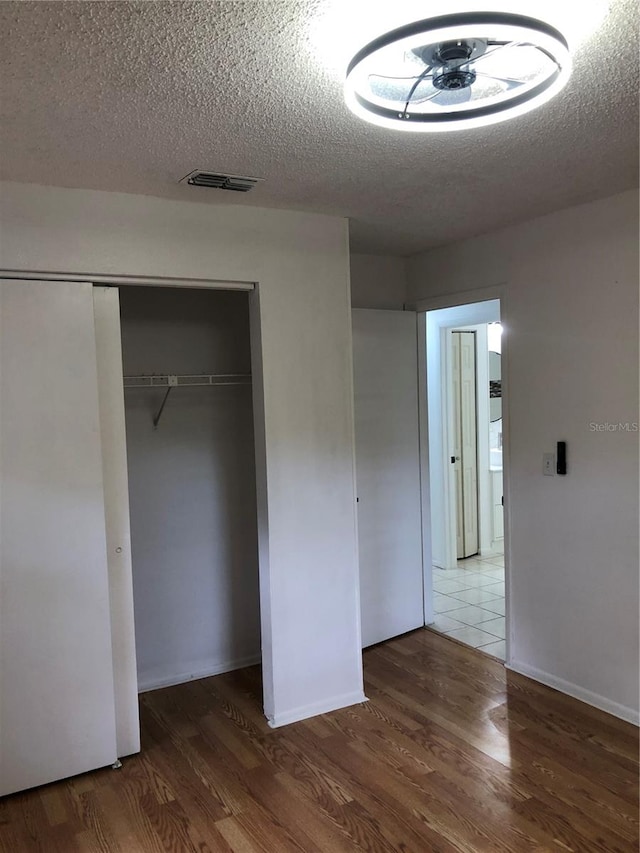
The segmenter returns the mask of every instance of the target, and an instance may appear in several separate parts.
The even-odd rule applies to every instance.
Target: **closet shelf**
[[[162,388],[166,389],[162,402],[153,420],[153,426],[156,430],[171,390],[177,387],[206,387],[228,385],[251,385],[251,374],[193,374],[181,375],[173,374],[153,375],[123,376],[124,389],[131,388]]]
[[[183,386],[205,386],[247,384],[251,384],[251,374],[193,374],[183,375],[169,374],[165,375],[155,374],[124,376],[124,388],[143,388],[160,387],[169,388]]]

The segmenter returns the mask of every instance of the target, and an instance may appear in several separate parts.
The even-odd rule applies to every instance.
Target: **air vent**
[[[190,185],[239,192],[248,192],[264,179],[259,178],[229,175],[198,170],[195,170],[183,178],[179,183],[186,183]]]

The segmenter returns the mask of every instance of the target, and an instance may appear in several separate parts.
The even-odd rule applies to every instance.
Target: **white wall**
[[[400,257],[356,254],[351,254],[350,258],[351,276],[351,303],[353,308],[367,308],[397,310],[402,310],[406,297],[407,280],[406,275],[406,260]]]
[[[254,443],[251,386],[179,388],[170,394],[156,431],[152,420],[165,395],[165,389],[128,389],[125,393],[138,677],[140,690],[186,681],[193,676],[215,674],[260,660],[260,633]],[[124,375],[152,373],[251,373],[250,355],[248,294],[233,292],[140,287],[123,287],[120,296]]]
[[[259,312],[259,335],[253,348],[254,398],[258,424],[256,448],[258,484],[261,613],[265,712],[275,725],[359,701],[363,699],[355,509],[348,233],[346,220],[334,217],[226,205],[220,206],[170,201],[140,196],[6,183],[0,186],[1,266],[5,269],[92,274],[159,276],[258,282],[257,292],[251,296],[254,315]]]
[[[592,431],[590,424],[638,422],[638,193],[628,192],[598,202],[565,210],[521,225],[411,258],[408,265],[410,299],[467,291],[473,302],[473,289],[503,284],[508,355],[510,560],[511,624],[511,666],[628,718],[638,719],[638,433],[619,431]],[[542,452],[554,452],[556,440],[568,441],[568,476],[542,476]]]

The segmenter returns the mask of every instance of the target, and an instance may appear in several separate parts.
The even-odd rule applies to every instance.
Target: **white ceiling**
[[[522,117],[491,127],[440,134],[415,134],[383,130],[354,118],[342,101],[342,70],[355,49],[387,28],[444,11],[441,4],[370,0],[253,0],[247,2],[109,2],[0,2],[0,177],[7,180],[130,192],[209,203],[245,204],[339,214],[351,218],[352,249],[363,252],[409,254],[638,185],[638,13],[636,0],[615,0],[596,34],[575,48],[573,75],[566,89],[553,101]],[[267,179],[247,196],[177,184],[179,179],[196,167]],[[549,20],[573,10],[576,25],[583,25],[596,2],[549,3]],[[545,0],[525,2],[506,3],[506,7],[539,15]]]

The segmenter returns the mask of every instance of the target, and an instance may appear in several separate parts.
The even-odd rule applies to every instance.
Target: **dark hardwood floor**
[[[271,731],[260,711],[260,669],[256,667],[141,695],[142,754],[124,760],[121,770],[105,769],[4,799],[0,804],[0,849],[4,853],[96,851],[182,851],[253,853],[340,853],[344,851],[398,851],[420,853],[503,851],[638,853],[638,737],[636,728],[520,676],[508,673],[499,662],[429,631],[422,629],[364,652],[367,703]]]

